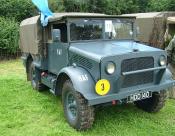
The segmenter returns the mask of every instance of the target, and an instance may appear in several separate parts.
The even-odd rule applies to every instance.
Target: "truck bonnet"
[[[160,49],[155,48],[131,41],[102,41],[100,42],[87,42],[75,43],[71,43],[70,50],[70,51],[80,55],[91,59],[96,61],[100,62],[101,59],[105,57],[114,56],[125,54],[127,54],[137,52],[139,53],[144,52],[150,52],[163,51]]]

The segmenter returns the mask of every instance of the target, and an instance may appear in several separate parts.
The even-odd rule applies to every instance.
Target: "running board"
[[[55,94],[55,89],[56,81],[56,77],[52,75],[44,74],[46,75],[41,75],[41,82],[45,85],[50,88],[49,91],[54,94]]]

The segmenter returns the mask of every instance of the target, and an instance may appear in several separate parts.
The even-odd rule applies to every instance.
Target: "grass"
[[[56,97],[47,91],[40,93],[32,90],[30,83],[26,81],[25,71],[20,60],[14,60],[10,61],[6,61],[0,62],[0,136],[66,136],[141,136],[175,136],[175,100],[167,100],[166,105],[159,113],[153,114],[146,113],[138,109],[132,104],[101,108],[96,111],[95,123],[91,129],[85,132],[78,132],[69,126],[66,121],[64,117],[63,109],[61,104],[60,97]]]

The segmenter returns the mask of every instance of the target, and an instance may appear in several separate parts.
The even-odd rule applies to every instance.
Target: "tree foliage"
[[[147,7],[149,11],[175,11],[175,0],[150,0],[149,4],[148,2],[148,7]]]
[[[63,12],[64,10],[63,0],[48,0],[50,9],[52,10],[50,11],[59,12]]]
[[[8,18],[14,18],[17,22],[21,22],[22,20],[27,18],[38,14],[38,13],[37,9],[32,2],[32,0],[1,0],[0,9],[0,16],[2,16]],[[49,0],[49,5],[54,12],[57,12],[64,11],[63,2],[62,0]]]
[[[65,11],[70,12],[81,12],[79,11],[84,12],[88,12],[89,4],[89,0],[64,0],[63,2],[64,8],[65,6]]]
[[[139,8],[138,3],[137,5],[137,0],[94,0],[64,0],[63,5],[64,3],[65,11],[70,12],[92,12],[97,13],[114,14],[119,14],[126,13],[137,12]]]
[[[31,0],[1,0],[0,9],[0,16],[3,16],[7,18],[13,18],[18,21],[20,21],[35,14],[36,14],[36,10],[34,6],[31,2]]]
[[[48,0],[49,2],[49,7],[50,7],[52,11],[57,12],[93,12],[111,14],[118,14],[133,13],[137,12],[156,11],[171,11],[175,10],[175,0]],[[32,3],[32,0],[1,0],[0,9],[0,16],[6,17],[9,18],[13,18],[19,22],[26,18],[38,14],[37,9]]]
[[[7,51],[12,53],[16,52],[18,50],[18,46],[19,32],[19,24],[17,23],[12,19],[6,19],[2,17],[0,17],[0,31],[1,29],[0,34],[0,49],[4,49],[9,50]]]

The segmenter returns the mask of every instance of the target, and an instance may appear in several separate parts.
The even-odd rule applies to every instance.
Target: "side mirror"
[[[53,42],[56,42],[61,41],[61,33],[60,29],[53,29],[52,32],[52,38]]]

